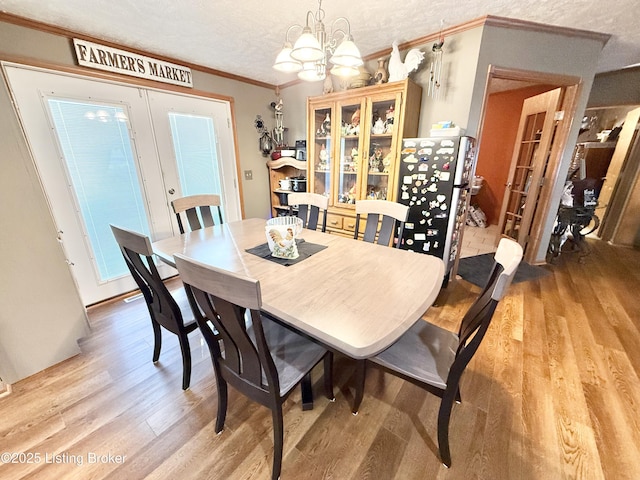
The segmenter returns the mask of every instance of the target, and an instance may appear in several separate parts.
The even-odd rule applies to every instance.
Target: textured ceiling
[[[304,23],[307,10],[317,10],[318,3],[313,0],[180,0],[0,0],[0,10],[95,37],[241,76],[272,84],[283,84],[295,78],[272,70],[272,63],[284,40],[286,29],[291,24]],[[324,0],[325,25],[341,15],[349,19],[354,39],[364,56],[389,48],[394,39],[401,43],[439,32],[441,23],[447,28],[487,15],[492,15],[598,32],[612,35],[598,63],[597,72],[614,70],[640,63],[640,25],[637,20],[638,0],[615,0],[608,2],[589,0],[451,0],[350,0]]]

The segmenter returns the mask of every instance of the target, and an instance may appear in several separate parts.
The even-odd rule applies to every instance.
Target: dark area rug
[[[486,254],[462,258],[459,261],[457,274],[465,280],[478,286],[484,287],[488,279],[488,277],[494,262],[494,253]],[[512,283],[523,282],[536,279],[551,274],[545,267],[530,265],[523,261],[519,265]]]

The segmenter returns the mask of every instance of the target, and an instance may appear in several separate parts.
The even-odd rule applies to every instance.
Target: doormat
[[[494,252],[480,255],[462,258],[459,261],[457,274],[465,280],[480,287],[484,287],[487,282],[494,263]],[[522,261],[518,267],[513,280],[513,284],[537,279],[550,274],[551,272],[545,268],[540,266],[534,266]]]

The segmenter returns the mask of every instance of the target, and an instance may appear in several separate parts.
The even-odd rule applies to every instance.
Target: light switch
[[[252,180],[253,176],[252,175],[252,170],[245,170],[244,172],[244,176],[245,180]]]

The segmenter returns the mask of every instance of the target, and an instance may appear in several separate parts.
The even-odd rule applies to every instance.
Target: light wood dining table
[[[247,252],[251,248],[266,243],[265,220],[254,218],[202,229],[153,242],[153,251],[165,263],[174,266],[173,254],[179,253],[205,263],[259,280],[262,294],[262,310],[283,322],[334,349],[356,359],[364,359],[373,356],[391,345],[418,320],[435,301],[443,282],[444,268],[442,260],[436,257],[347,238],[332,234],[304,229],[300,237],[306,242],[327,247],[293,265],[285,266]]]

